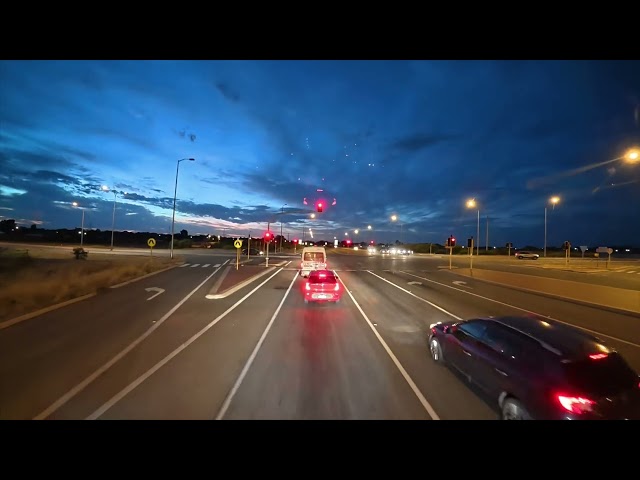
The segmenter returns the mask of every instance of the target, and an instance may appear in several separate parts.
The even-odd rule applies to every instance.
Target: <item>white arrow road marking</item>
[[[456,285],[461,286],[468,288],[473,288],[469,286],[467,286],[465,281],[453,281],[452,283]]]
[[[157,293],[148,298],[147,301],[152,299],[163,293],[165,290],[161,288],[157,287],[149,287],[144,289],[148,292],[154,291],[157,292]]]

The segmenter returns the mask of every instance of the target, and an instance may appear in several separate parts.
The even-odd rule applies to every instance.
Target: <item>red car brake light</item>
[[[607,357],[609,355],[605,353],[599,353],[597,354],[593,354],[589,355],[589,358],[593,360],[603,359]]]
[[[563,408],[572,413],[578,414],[582,414],[588,412],[592,410],[592,406],[596,403],[589,399],[581,397],[573,397],[561,395],[558,395],[557,398],[558,401]]]
[[[310,283],[308,282],[306,282],[305,287],[306,290],[311,290],[310,285]]]
[[[326,278],[326,274],[319,274],[319,278]]]
[[[334,291],[339,291],[340,289],[340,284],[338,283],[336,283],[334,289]]]

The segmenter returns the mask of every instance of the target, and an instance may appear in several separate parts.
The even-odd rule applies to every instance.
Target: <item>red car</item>
[[[338,303],[342,297],[343,287],[334,272],[329,270],[319,270],[315,271],[311,271],[303,286],[304,303],[315,302],[329,302]]]

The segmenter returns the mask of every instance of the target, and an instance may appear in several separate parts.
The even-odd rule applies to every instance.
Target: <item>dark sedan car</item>
[[[604,345],[603,341],[580,330],[552,320],[532,317],[503,317],[499,318],[479,318],[456,322],[431,324],[429,339],[429,350],[434,361],[454,366],[471,382],[480,387],[501,409],[503,420],[546,419],[640,419],[640,377],[616,351]]]

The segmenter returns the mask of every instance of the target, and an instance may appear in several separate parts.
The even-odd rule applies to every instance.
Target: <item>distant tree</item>
[[[4,232],[5,233],[9,233],[13,231],[16,227],[16,221],[13,219],[7,219],[5,220],[1,220],[0,223],[0,231]]]
[[[185,229],[184,229],[180,231],[180,235],[183,237],[188,237],[188,231]]]
[[[32,230],[37,230],[37,226],[36,224],[32,224],[30,228]]]

